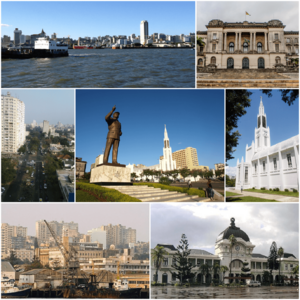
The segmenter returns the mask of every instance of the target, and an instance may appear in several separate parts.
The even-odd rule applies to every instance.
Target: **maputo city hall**
[[[210,21],[208,25],[206,25],[207,31],[198,31],[197,36],[204,42],[202,46],[198,46],[197,57],[197,66],[198,72],[205,72],[205,69],[275,69],[292,67],[294,61],[299,58],[299,31],[284,31],[285,25],[279,20],[271,20],[267,22],[259,23],[250,22],[246,21],[238,23],[228,23],[215,19]]]

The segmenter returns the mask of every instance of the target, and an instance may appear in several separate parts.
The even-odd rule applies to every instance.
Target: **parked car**
[[[47,185],[48,184],[44,183],[44,189],[47,189]]]
[[[249,287],[260,287],[261,285],[262,284],[258,281],[255,281],[251,280],[248,284]]]

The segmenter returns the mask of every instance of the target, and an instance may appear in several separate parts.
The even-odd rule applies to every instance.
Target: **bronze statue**
[[[116,108],[116,106],[114,106],[110,112],[106,115],[105,119],[108,124],[108,127],[109,131],[107,137],[106,145],[104,154],[103,163],[108,163],[109,154],[112,146],[113,144],[112,159],[112,163],[114,164],[118,164],[117,160],[118,150],[120,139],[121,134],[122,136],[121,128],[121,124],[118,120],[120,113],[118,112],[114,112]],[[113,114],[113,117],[110,116]]]

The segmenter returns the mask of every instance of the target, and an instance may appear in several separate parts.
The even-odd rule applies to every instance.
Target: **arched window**
[[[275,59],[276,64],[280,64],[281,63],[281,59],[278,55]]]
[[[198,65],[201,66],[203,66],[203,59],[201,57],[198,61]]]
[[[243,47],[244,53],[248,53],[248,43],[246,42],[244,42]]]
[[[260,53],[262,52],[262,43],[260,42],[258,43],[257,44],[257,52]]]
[[[211,64],[216,64],[216,57],[211,57]]]
[[[234,52],[234,44],[235,43],[231,42],[229,44],[229,52],[232,53]]]

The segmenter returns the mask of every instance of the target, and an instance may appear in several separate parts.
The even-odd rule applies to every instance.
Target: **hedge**
[[[109,202],[141,202],[139,199],[123,194],[116,190],[107,188],[100,186],[94,184],[77,182],[76,185],[76,190],[83,190],[91,192],[96,195],[100,198],[104,199]],[[76,200],[76,202],[85,202],[84,200],[80,199]],[[99,201],[95,198],[94,202],[98,202]]]
[[[196,195],[200,197],[205,197],[205,191],[191,188],[192,189],[187,188],[172,186],[165,185],[157,183],[151,183],[145,182],[147,183],[142,182],[144,183],[132,183],[135,185],[146,185],[150,187],[159,188],[163,190],[176,191],[181,193],[185,193],[189,195]]]

